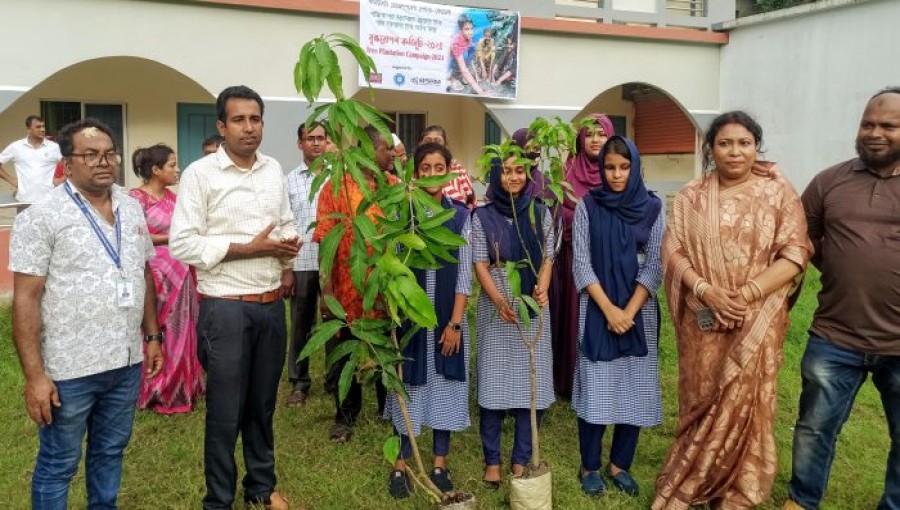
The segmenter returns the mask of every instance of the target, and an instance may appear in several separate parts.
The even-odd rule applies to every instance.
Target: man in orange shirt
[[[353,178],[345,174],[340,185],[339,194],[335,197],[331,181],[327,182],[320,191],[317,209],[317,225],[313,235],[313,241],[319,244],[333,227],[342,222],[346,225],[345,233],[339,243],[331,274],[320,276],[323,281],[323,296],[333,295],[345,310],[348,323],[363,315],[362,297],[352,282],[350,271],[350,255],[354,237],[351,221],[364,197],[361,189]],[[335,390],[336,416],[331,435],[331,441],[343,443],[351,439],[353,426],[362,406],[362,387],[354,378],[345,400],[341,403]],[[369,187],[374,191],[376,184],[375,172],[382,171],[391,182],[397,181],[390,173],[393,163],[392,139],[386,139],[371,125],[364,129],[375,147],[375,159],[378,169],[361,168],[368,181]],[[336,388],[340,374],[347,360],[336,362],[329,371],[326,384]],[[380,381],[375,381],[378,395],[379,415],[383,414],[386,391]],[[344,328],[325,350],[331,350],[341,341],[349,338],[350,330]],[[368,209],[367,214],[375,223],[383,215],[376,203]],[[345,219],[329,217],[335,213],[346,215]]]

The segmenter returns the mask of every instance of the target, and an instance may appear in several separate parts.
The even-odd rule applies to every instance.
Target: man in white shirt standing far
[[[0,154],[0,179],[4,180],[17,190],[15,195],[16,201],[24,203],[34,203],[46,195],[55,185],[53,176],[57,164],[62,158],[59,147],[56,143],[46,138],[45,124],[41,116],[31,115],[25,119],[25,124],[28,129],[27,136],[8,145]],[[1,165],[14,162],[16,170],[15,176],[9,174]]]
[[[285,361],[286,325],[282,298],[292,296],[294,287],[293,262],[300,245],[279,162],[257,151],[262,140],[264,104],[258,93],[242,85],[224,89],[216,99],[217,129],[225,140],[219,150],[191,164],[183,173],[170,231],[170,250],[174,257],[197,268],[198,290],[202,297],[198,326],[198,357],[207,374],[207,401],[204,452],[206,490],[203,509],[231,509],[236,494],[237,470],[234,454],[238,433],[242,435],[246,472],[243,481],[245,503],[275,510],[288,510],[287,500],[276,491],[273,421],[279,379]]]
[[[299,408],[305,404],[311,388],[311,379],[309,371],[309,359],[297,360],[300,353],[305,346],[316,321],[319,289],[318,243],[312,242],[312,232],[309,227],[315,222],[318,200],[318,192],[311,198],[310,193],[313,181],[320,170],[312,167],[314,163],[325,151],[327,136],[324,126],[317,123],[307,127],[302,123],[298,128],[298,146],[304,156],[300,165],[287,175],[287,189],[292,211],[295,217],[297,230],[303,243],[294,262],[295,293],[292,302],[292,329],[291,342],[288,357],[288,376],[293,388],[286,401],[287,408]]]

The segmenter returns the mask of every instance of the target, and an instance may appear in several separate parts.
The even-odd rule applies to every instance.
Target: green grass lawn
[[[365,407],[352,442],[344,445],[330,444],[328,437],[333,414],[332,400],[322,389],[323,360],[320,354],[313,361],[314,388],[308,405],[301,409],[277,408],[275,425],[279,487],[290,499],[316,509],[359,509],[428,508],[428,501],[419,494],[399,503],[391,499],[385,487],[389,468],[380,454],[383,441],[391,432],[389,424],[375,419],[376,406],[373,389],[367,390]],[[198,508],[204,489],[202,453],[204,412],[202,406],[191,415],[163,416],[148,412],[139,412],[132,440],[126,454],[120,504],[123,509]],[[553,468],[555,508],[567,510],[585,508],[640,509],[649,507],[655,477],[674,434],[677,404],[677,358],[671,324],[664,312],[660,358],[664,405],[664,424],[643,432],[632,472],[641,485],[641,495],[635,499],[613,493],[598,499],[584,496],[575,475],[579,464],[576,419],[568,404],[559,401],[548,411],[542,430],[542,452]],[[880,401],[872,384],[865,384],[839,441],[829,488],[822,506],[826,509],[874,508],[880,497],[889,442]],[[0,501],[4,508],[28,508],[30,476],[37,448],[36,429],[25,413],[22,396],[23,381],[12,344],[9,308],[0,309],[0,421],[5,432],[0,436]],[[771,502],[761,508],[777,509],[786,497],[786,484],[790,475],[791,440],[800,390],[799,364],[819,289],[818,277],[811,276],[792,315],[793,323],[785,343],[785,355],[779,381],[779,399],[776,430],[780,467]],[[476,413],[473,405],[472,425],[466,432],[453,435],[450,465],[458,488],[475,493],[482,509],[503,508],[507,503],[504,490],[493,492],[481,487],[482,460]],[[79,470],[70,493],[71,508],[85,508],[83,470]],[[511,422],[505,423],[504,451],[509,458]],[[425,432],[421,444],[424,452],[430,452],[430,434]],[[283,400],[289,389],[285,378],[279,400]]]

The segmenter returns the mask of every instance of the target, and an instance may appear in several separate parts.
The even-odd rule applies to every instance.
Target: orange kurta
[[[653,510],[678,510],[709,502],[717,508],[750,508],[768,499],[777,469],[774,424],[777,372],[782,361],[782,343],[788,327],[788,295],[792,286],[791,282],[750,305],[752,311],[740,329],[724,332],[700,331],[694,312],[702,306],[683,283],[684,272],[690,267],[715,286],[736,290],[767,269],[776,259],[785,258],[805,268],[812,251],[801,201],[792,186],[771,165],[757,165],[748,181],[727,189],[720,189],[715,171],[687,184],[675,199],[674,210],[663,242],[662,255],[665,285],[678,344],[679,362],[679,421],[675,441],[668,453],[657,481]]]

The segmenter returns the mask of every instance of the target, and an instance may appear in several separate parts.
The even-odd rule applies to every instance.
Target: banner
[[[517,84],[520,25],[520,14],[516,12],[426,3],[408,0],[360,0],[360,44],[374,61],[377,69],[368,79],[374,88],[421,92],[515,99],[517,95]],[[360,84],[365,85],[365,77],[360,76]]]

